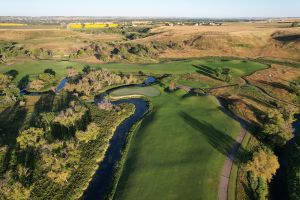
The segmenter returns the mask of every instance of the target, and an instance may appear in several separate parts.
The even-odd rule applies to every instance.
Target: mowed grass
[[[132,140],[125,165],[114,199],[123,200],[174,200],[203,199],[208,200],[217,198],[220,173],[225,160],[226,155],[233,144],[235,138],[240,130],[240,125],[234,120],[221,111],[218,101],[213,97],[199,97],[186,95],[184,91],[178,91],[174,93],[167,93],[162,90],[160,96],[151,98],[154,108],[152,113],[144,119],[141,125],[136,131]]]
[[[83,70],[84,64],[72,62],[64,61],[59,62],[49,61],[28,61],[23,63],[15,64],[10,66],[0,65],[0,72],[4,73],[5,72],[12,70],[17,70],[18,74],[14,81],[17,82],[23,77],[27,75],[36,75],[44,72],[45,69],[53,69],[56,73],[57,78],[62,78],[66,76],[67,72],[66,68],[69,67],[73,67],[79,70]]]
[[[176,61],[164,62],[156,64],[135,64],[119,63],[97,64],[91,64],[91,66],[105,68],[114,72],[119,73],[119,72],[126,73],[137,73],[140,71],[147,74],[176,74],[199,73],[203,73],[201,66],[205,66],[212,70],[218,67],[228,67],[232,69],[234,77],[236,77],[249,74],[261,69],[267,68],[266,65],[254,62],[248,61],[235,60],[223,61],[219,59],[203,59],[199,60],[192,60]],[[13,69],[18,71],[19,73],[15,80],[16,82],[26,75],[35,75],[41,73],[46,69],[53,69],[57,73],[57,77],[61,78],[67,75],[66,67],[73,67],[82,70],[85,65],[89,65],[86,63],[73,62],[65,61],[27,61],[22,63],[16,64],[10,66],[0,65],[0,72],[6,72]]]
[[[110,92],[110,96],[115,97],[125,96],[136,95],[141,95],[149,97],[153,97],[161,95],[160,94],[160,93],[156,88],[152,87],[130,87],[128,88],[123,88],[116,90],[111,93]]]
[[[194,88],[208,88],[211,86],[205,83],[203,83],[199,81],[183,80],[177,80],[176,83],[182,85],[188,86]]]
[[[197,72],[202,73],[201,66],[205,66],[213,70],[219,67],[223,68],[227,67],[232,69],[234,76],[238,76],[247,75],[254,72],[258,70],[268,68],[265,64],[249,61],[235,60],[223,61],[219,59],[202,59],[198,60],[190,60],[176,61],[164,62],[156,64],[130,64],[116,63],[102,64],[101,66],[105,68],[109,69],[115,72],[121,72],[125,73],[132,72],[137,72],[141,71],[147,74],[180,74],[193,73]]]

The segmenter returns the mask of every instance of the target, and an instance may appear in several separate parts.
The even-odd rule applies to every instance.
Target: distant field
[[[12,23],[11,23],[0,23],[0,27],[14,27],[23,26],[27,26],[27,24]]]
[[[116,90],[111,93],[110,92],[110,96],[115,97],[125,96],[134,95],[141,95],[149,97],[153,97],[161,95],[160,94],[160,93],[156,88],[152,87],[133,87],[131,88],[124,88]]]
[[[220,110],[217,100],[213,97],[185,97],[185,93],[181,91],[174,93],[166,93],[162,91],[160,96],[151,98],[154,108],[150,116],[146,117],[139,128],[136,132],[131,144],[124,170],[114,199],[121,200],[131,200],[133,199],[146,200],[202,199],[217,199],[217,193],[221,169],[224,163],[226,153],[230,148],[234,140],[240,129],[239,123],[235,121]]]

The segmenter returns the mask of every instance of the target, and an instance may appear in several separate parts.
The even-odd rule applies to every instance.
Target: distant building
[[[152,24],[152,21],[132,21],[132,26],[137,27],[135,26],[148,25]]]

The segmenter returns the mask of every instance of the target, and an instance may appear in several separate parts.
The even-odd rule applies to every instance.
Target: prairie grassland
[[[256,72],[250,76],[246,78],[250,83],[264,89],[266,91],[273,96],[279,99],[286,101],[297,103],[298,99],[296,95],[292,93],[290,88],[289,86],[290,82],[294,80],[298,80],[300,76],[300,69],[298,68],[294,68],[285,66],[277,65],[272,65],[271,68],[264,70]]]
[[[208,56],[231,56],[257,58],[258,57],[271,57],[279,59],[292,59],[300,62],[300,40],[289,38],[291,40],[284,41],[278,40],[275,36],[279,35],[283,36],[296,35],[300,36],[300,28],[288,28],[289,24],[269,23],[226,23],[221,26],[176,26],[172,27],[164,26],[155,28],[151,31],[155,34],[146,38],[136,40],[136,42],[147,43],[155,41],[175,42],[182,47],[178,49],[172,49],[163,51],[159,56],[163,58],[182,58]]]
[[[123,40],[121,36],[117,34],[100,34],[91,36],[90,34],[78,32],[70,30],[58,29],[47,29],[41,28],[43,29],[0,29],[0,40],[7,41],[14,41],[24,45],[29,49],[33,50],[40,48],[51,50],[55,52],[62,55],[69,54],[83,47],[87,46],[87,42],[97,41],[98,42],[103,42],[118,41]]]

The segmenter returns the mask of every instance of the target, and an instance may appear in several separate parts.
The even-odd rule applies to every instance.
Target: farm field
[[[174,93],[167,93],[161,90],[161,96],[150,98],[154,108],[152,113],[144,119],[141,125],[135,133],[134,137],[131,143],[129,152],[117,191],[114,199],[133,199],[138,196],[141,199],[207,199],[217,199],[217,194],[220,172],[225,159],[225,155],[229,150],[234,140],[241,128],[239,124],[224,113],[219,108],[219,104],[214,97],[186,97],[184,91],[178,91]]]

